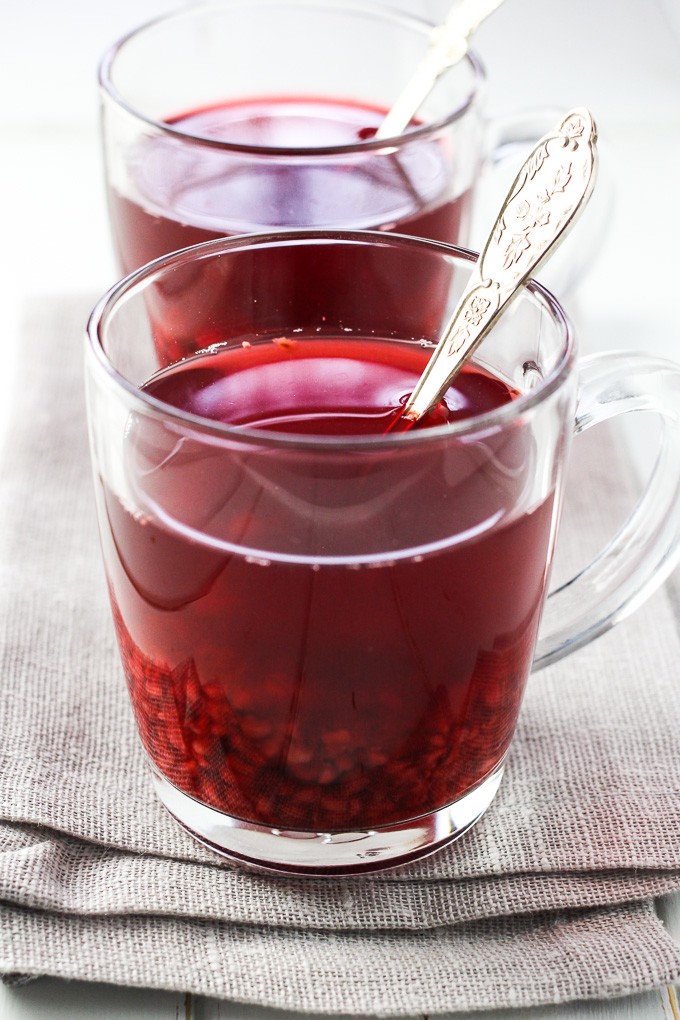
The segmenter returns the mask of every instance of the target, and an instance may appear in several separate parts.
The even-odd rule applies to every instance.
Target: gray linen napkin
[[[82,300],[51,299],[33,309],[25,324],[10,438],[0,458],[0,901],[0,972],[51,975],[177,989],[305,1011],[399,1014],[538,1004],[637,991],[680,976],[680,949],[666,933],[651,906],[651,897],[680,887],[680,759],[677,753],[680,701],[676,678],[680,641],[675,601],[664,591],[611,634],[531,680],[504,782],[490,813],[463,840],[421,863],[370,878],[338,881],[270,878],[234,869],[195,843],[168,817],[153,795],[128,703],[113,636],[96,534],[83,406],[80,339],[89,304]],[[630,501],[626,470],[610,442],[601,438],[574,467],[561,554],[575,560],[612,529],[611,495],[600,469],[621,482],[614,495],[621,514]]]

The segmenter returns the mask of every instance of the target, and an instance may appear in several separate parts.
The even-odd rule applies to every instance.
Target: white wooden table
[[[479,33],[479,48],[491,71],[491,95],[500,109],[545,104],[566,108],[583,103],[594,111],[615,163],[617,202],[609,238],[575,305],[585,350],[615,348],[641,349],[680,360],[680,314],[676,300],[680,286],[680,227],[678,166],[680,159],[680,2],[674,0],[587,0],[574,0],[569,4],[546,4],[544,0],[510,0]],[[8,199],[3,210],[0,277],[3,299],[3,329],[0,333],[0,440],[6,427],[3,395],[11,386],[17,322],[23,302],[51,293],[100,293],[115,277],[108,241],[96,123],[95,66],[104,47],[125,30],[172,5],[172,0],[120,0],[86,5],[80,0],[33,0],[4,10],[0,45],[0,136],[4,144],[0,167],[0,193]],[[153,1018],[176,1020],[285,1020],[295,1014],[227,1003],[184,994],[132,989],[43,978],[21,988],[0,987],[0,1020]],[[680,1020],[677,989],[664,988],[637,997],[526,1010],[468,1014],[473,1020]],[[657,911],[680,941],[680,895],[659,900]],[[433,14],[447,10],[449,0],[394,0],[394,5]]]

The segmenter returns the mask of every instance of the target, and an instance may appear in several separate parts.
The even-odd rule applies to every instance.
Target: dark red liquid
[[[455,194],[452,182],[451,156],[441,139],[412,141],[400,154],[364,151],[334,155],[267,155],[222,149],[189,139],[167,136],[143,139],[127,154],[129,183],[125,194],[113,184],[109,191],[110,216],[120,264],[126,273],[161,255],[200,242],[234,234],[300,227],[382,229],[456,243],[464,238],[469,215],[469,193]],[[353,145],[372,133],[385,113],[372,107],[323,99],[267,98],[223,104],[173,118],[167,122],[190,135],[245,146],[313,148]]]
[[[511,738],[532,656],[550,556],[552,498],[524,513],[516,509],[531,471],[532,443],[519,424],[475,443],[404,436],[381,453],[342,449],[302,453],[294,448],[231,447],[193,440],[181,428],[147,419],[132,419],[128,431],[128,475],[136,506],[133,513],[107,490],[104,495],[109,528],[103,539],[117,630],[132,701],[145,748],[158,769],[182,791],[229,814],[282,828],[322,831],[391,824],[446,806],[486,777],[502,759]],[[229,348],[187,360],[149,381],[149,393],[182,409],[222,421],[298,435],[381,435],[431,354],[417,345],[366,339],[281,340]],[[479,414],[510,402],[515,394],[504,382],[471,367],[460,375],[430,424]]]

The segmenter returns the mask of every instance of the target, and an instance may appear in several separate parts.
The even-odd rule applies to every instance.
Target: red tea
[[[320,831],[374,827],[396,823],[446,806],[484,779],[502,760],[514,730],[543,601],[551,531],[552,499],[518,512],[531,470],[531,442],[520,428],[487,434],[481,442],[451,442],[442,431],[366,446],[366,435],[381,436],[414,385],[431,352],[416,343],[341,338],[288,338],[218,347],[160,372],[144,387],[150,395],[191,414],[236,425],[247,440],[195,439],[182,423],[131,416],[126,438],[131,509],[109,491],[103,492],[109,531],[102,536],[120,649],[139,730],[152,763],[179,789],[229,815],[285,829]],[[468,366],[424,428],[497,409],[517,396],[510,386],[479,368]],[[345,440],[313,448],[317,435]]]
[[[122,268],[126,273],[161,255],[200,242],[241,233],[303,227],[381,229],[455,243],[464,238],[470,211],[470,193],[452,194],[450,158],[441,139],[421,140],[394,154],[373,151],[320,155],[257,153],[257,147],[298,150],[351,145],[371,135],[386,111],[355,103],[321,99],[267,98],[226,103],[177,116],[166,122],[189,138],[168,135],[142,139],[130,157],[130,185],[126,194],[110,185],[109,206],[115,243]],[[232,142],[235,149],[217,148],[209,142]]]

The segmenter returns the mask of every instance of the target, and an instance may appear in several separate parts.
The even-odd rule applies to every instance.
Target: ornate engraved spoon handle
[[[463,364],[470,356],[528,277],[555,249],[584,207],[593,189],[597,167],[596,130],[594,122],[587,109],[577,108],[566,115],[555,130],[541,139],[523,166],[513,184],[457,307],[435,351],[400,416],[414,422],[436,405]]]
[[[422,60],[384,119],[376,133],[375,138],[393,138],[404,131],[443,72],[463,58],[467,52],[470,38],[481,22],[501,4],[504,0],[458,0],[444,22],[433,30],[431,44]]]

